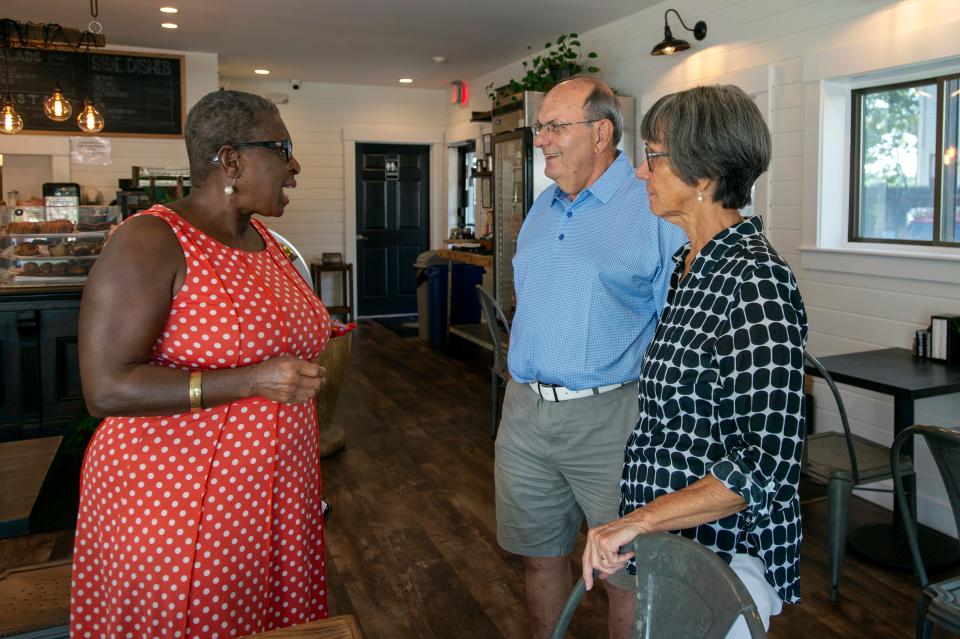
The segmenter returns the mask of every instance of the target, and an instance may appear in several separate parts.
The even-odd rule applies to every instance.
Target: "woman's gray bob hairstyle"
[[[749,204],[753,184],[769,165],[772,144],[769,130],[755,102],[741,88],[731,85],[713,85],[699,87],[661,97],[646,113],[641,124],[641,135],[645,141],[664,146],[669,155],[666,159],[677,176],[692,187],[702,178],[715,184],[713,200],[728,209],[739,209]]]

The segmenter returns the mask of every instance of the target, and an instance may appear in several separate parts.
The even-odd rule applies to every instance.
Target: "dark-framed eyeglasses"
[[[278,151],[282,151],[285,160],[288,164],[293,156],[293,151],[292,140],[288,138],[289,139],[270,141],[257,141],[233,143],[224,145],[225,146],[230,146],[236,149],[247,147],[260,147]],[[219,153],[212,158],[212,162],[216,163],[219,162]]]
[[[565,123],[554,120],[543,124],[536,122],[531,125],[532,134],[536,137],[542,133],[545,134],[554,135],[560,132],[565,127],[574,125],[598,122],[601,119],[591,119],[582,121]]]
[[[648,167],[652,168],[652,160],[659,157],[669,157],[669,152],[663,151],[654,151],[650,149],[648,145],[644,142],[644,156],[643,160],[648,163]]]

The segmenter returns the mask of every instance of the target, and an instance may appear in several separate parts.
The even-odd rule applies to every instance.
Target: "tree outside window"
[[[854,241],[887,242],[938,245],[956,245],[960,212],[957,208],[958,177],[956,169],[959,89],[955,76],[853,91],[854,122],[852,212],[850,237]]]

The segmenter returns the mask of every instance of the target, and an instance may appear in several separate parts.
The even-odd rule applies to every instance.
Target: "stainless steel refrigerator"
[[[534,147],[531,126],[536,120],[545,94],[538,92],[524,92],[504,99],[504,104],[494,109],[492,122],[494,206],[495,278],[495,294],[497,302],[507,315],[512,315],[515,305],[512,259],[516,251],[517,239],[523,221],[535,198],[545,189],[552,185],[552,181],[544,175],[545,163],[542,152]],[[619,97],[624,116],[624,130],[619,146],[631,160],[634,156],[634,98]]]

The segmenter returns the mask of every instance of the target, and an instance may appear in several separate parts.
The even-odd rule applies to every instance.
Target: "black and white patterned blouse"
[[[640,374],[640,418],[627,443],[621,487],[621,515],[625,515],[664,494],[675,491],[711,474],[747,502],[744,511],[679,532],[709,548],[729,562],[735,553],[745,553],[764,561],[766,578],[785,602],[799,603],[799,547],[802,535],[798,489],[804,429],[803,401],[803,353],[808,325],[804,308],[792,271],[764,237],[760,217],[750,217],[716,235],[693,261],[688,276],[681,281],[688,244],[673,257],[677,263],[657,333],[647,350]]]

